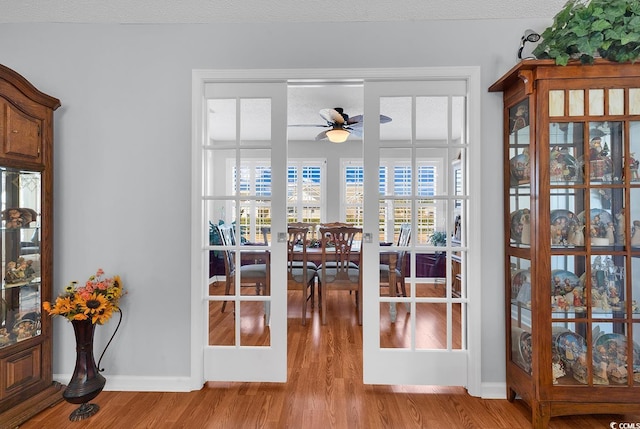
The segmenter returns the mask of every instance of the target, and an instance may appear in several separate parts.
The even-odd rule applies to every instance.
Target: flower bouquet
[[[121,297],[124,293],[120,276],[106,277],[103,269],[98,269],[95,275],[90,276],[84,285],[80,286],[77,281],[72,281],[65,289],[64,293],[56,298],[55,303],[43,302],[43,308],[51,315],[63,316],[71,321],[76,320],[85,320],[90,319],[92,324],[103,324],[110,319],[114,311],[120,311],[118,304]]]

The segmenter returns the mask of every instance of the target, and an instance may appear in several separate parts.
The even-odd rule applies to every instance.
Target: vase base
[[[99,411],[100,407],[96,404],[91,404],[85,403],[71,413],[68,420],[74,421],[78,421],[83,420],[90,417],[94,415]]]

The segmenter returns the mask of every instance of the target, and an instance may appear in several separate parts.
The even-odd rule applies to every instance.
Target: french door
[[[383,384],[470,385],[470,352],[477,343],[469,338],[470,316],[475,320],[470,303],[479,292],[468,289],[468,263],[474,257],[475,235],[469,233],[474,226],[471,215],[475,210],[470,191],[469,158],[475,149],[470,141],[469,110],[469,79],[448,79],[387,82],[365,82],[365,118],[375,118],[389,110],[402,111],[393,134],[376,121],[364,121],[365,138],[364,162],[365,186],[364,231],[372,233],[370,240],[364,239],[364,266],[374,266],[389,253],[387,246],[380,246],[379,242],[397,242],[400,224],[410,224],[411,231],[409,243],[399,250],[403,254],[401,275],[405,280],[404,287],[398,282],[396,287],[399,294],[391,293],[380,280],[377,270],[364,270],[364,285],[377,285],[364,289],[364,383]],[[480,368],[473,368],[473,373],[479,373]]]
[[[199,243],[197,259],[200,263],[195,308],[201,312],[198,343],[204,345],[202,377],[206,380],[286,382],[286,243],[276,240],[265,241],[262,236],[266,225],[274,238],[286,231],[286,83],[220,83],[203,79],[198,98],[202,133],[199,144],[195,145],[194,168],[200,169],[201,182],[195,185],[200,211],[194,215],[194,240]],[[245,271],[247,264],[264,270],[265,280],[254,280]],[[217,225],[231,226],[233,240],[222,242]]]
[[[286,381],[286,245],[287,81],[333,82],[343,79],[364,82],[364,118],[376,118],[385,113],[385,106],[403,107],[405,113],[393,119],[396,131],[392,135],[377,121],[364,121],[363,166],[364,170],[363,299],[364,383],[380,384],[465,385],[472,395],[480,393],[480,291],[479,240],[480,204],[473,196],[480,194],[479,155],[479,71],[475,68],[443,69],[383,69],[273,70],[194,72],[193,98],[194,102],[194,184],[192,283],[192,377],[195,386],[203,380],[236,381]],[[270,254],[270,289],[247,287],[237,275],[232,280],[231,294],[225,294],[226,278],[209,276],[208,264],[224,251],[232,251],[237,266],[264,250]],[[404,249],[408,257],[405,278],[406,296],[392,296],[381,287],[379,265],[383,252],[382,241],[395,241],[400,223],[409,223],[412,237]],[[235,224],[237,241],[229,246],[217,244],[212,227],[218,223]],[[268,218],[271,225],[269,245],[241,246],[241,238],[258,243],[261,218]],[[268,125],[251,118],[269,116]],[[445,242],[434,242],[431,236],[442,235]],[[268,173],[270,181],[259,179]]]

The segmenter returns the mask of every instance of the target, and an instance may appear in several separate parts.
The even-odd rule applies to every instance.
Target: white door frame
[[[481,300],[480,232],[481,220],[480,194],[481,190],[480,177],[481,154],[480,129],[480,119],[481,85],[479,67],[464,66],[459,67],[357,69],[286,69],[194,70],[192,78],[192,141],[192,147],[197,147],[202,138],[204,114],[201,101],[206,81],[258,81],[262,82],[277,81],[308,80],[323,81],[348,80],[373,81],[459,79],[466,80],[469,88],[468,107],[469,162],[468,171],[469,194],[474,203],[469,206],[468,236],[469,248],[467,264],[467,278],[474,278],[474,285],[468,289],[467,349],[468,369],[466,388],[471,395],[481,396]],[[200,278],[203,270],[203,261],[199,247],[200,239],[197,232],[192,232],[192,248],[191,315],[191,385],[194,390],[200,389],[204,382],[204,355],[203,351],[204,321]],[[192,157],[192,188],[196,189],[201,178],[198,173],[202,170],[195,157]],[[192,203],[192,222],[200,222],[200,201]],[[365,327],[363,333],[365,342],[369,340],[370,329]],[[398,378],[398,384],[402,383],[407,377],[403,375]],[[367,231],[365,226],[365,233],[369,232],[376,236],[378,231]]]

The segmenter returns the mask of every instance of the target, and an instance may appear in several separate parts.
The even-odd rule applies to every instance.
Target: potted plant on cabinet
[[[566,65],[570,59],[578,59],[585,64],[593,63],[595,57],[600,57],[616,62],[633,62],[640,58],[640,3],[636,0],[569,0],[558,14],[554,17],[553,24],[541,34],[542,40],[532,52],[537,59],[554,59],[557,65]]]

